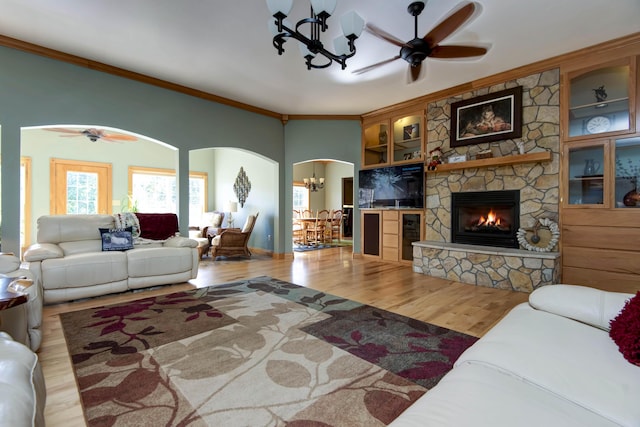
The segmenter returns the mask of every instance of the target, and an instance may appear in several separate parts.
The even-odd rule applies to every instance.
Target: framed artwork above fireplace
[[[522,136],[522,85],[512,88],[469,99],[456,102],[451,104],[451,117],[450,146],[455,147],[518,138]]]

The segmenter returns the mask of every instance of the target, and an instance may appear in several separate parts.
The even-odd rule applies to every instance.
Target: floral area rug
[[[386,426],[438,381],[465,349],[475,342],[476,338],[331,295],[268,277],[258,278],[63,314],[61,318],[88,426],[310,426]]]

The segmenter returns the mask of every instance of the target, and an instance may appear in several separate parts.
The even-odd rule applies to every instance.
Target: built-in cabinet
[[[424,233],[424,215],[422,210],[414,209],[401,210],[393,209],[372,210],[368,209],[362,211],[362,241],[363,255],[377,258],[384,261],[412,263],[413,259],[413,242],[421,240]]]
[[[424,110],[419,110],[378,116],[363,122],[362,145],[362,166],[366,168],[373,167],[387,166],[391,164],[397,164],[424,161]]]
[[[560,214],[561,231],[562,277],[564,283],[587,285],[615,291],[636,292],[640,279],[640,218],[640,196],[637,191],[640,177],[640,135],[637,131],[638,85],[638,57],[632,56],[600,62],[579,62],[567,65],[563,71],[562,100],[562,150]]]

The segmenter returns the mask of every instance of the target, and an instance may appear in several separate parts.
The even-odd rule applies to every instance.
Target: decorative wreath
[[[559,239],[560,233],[558,224],[550,219],[546,218],[539,218],[536,222],[534,226],[530,228],[519,228],[517,234],[517,238],[520,245],[529,251],[548,252],[552,250],[557,244]]]

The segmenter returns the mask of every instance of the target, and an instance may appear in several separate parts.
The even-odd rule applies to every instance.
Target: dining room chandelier
[[[306,188],[310,190],[312,192],[316,192],[320,189],[324,189],[325,178],[319,178],[317,181],[316,177],[315,172],[314,170],[312,178],[304,178],[303,180],[305,187]]]
[[[334,61],[340,64],[342,69],[346,69],[346,60],[356,54],[356,48],[354,42],[360,35],[364,27],[364,20],[354,11],[348,12],[341,17],[341,23],[343,35],[336,37],[333,41],[336,54],[327,50],[320,39],[320,35],[328,29],[327,21],[335,9],[337,0],[311,0],[310,17],[301,20],[293,27],[290,22],[285,20],[293,5],[293,0],[266,0],[269,9],[275,19],[269,21],[270,29],[274,35],[273,44],[280,56],[284,51],[284,44],[288,38],[292,38],[300,42],[299,45],[302,55],[305,59],[308,71],[312,68],[320,69],[330,66]],[[307,23],[308,35],[303,34],[299,30]]]

